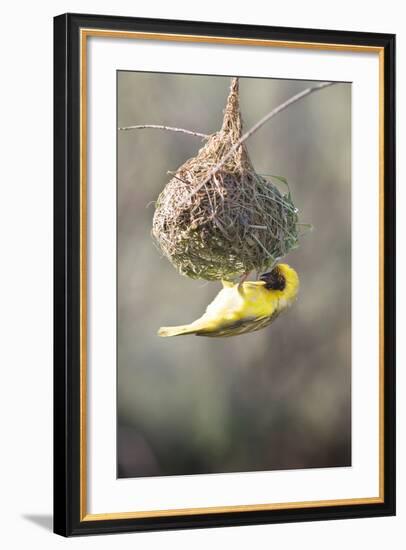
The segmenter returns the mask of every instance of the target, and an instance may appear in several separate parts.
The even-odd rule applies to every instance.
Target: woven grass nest
[[[206,144],[201,148],[196,156],[186,161],[176,172],[158,197],[153,220],[152,234],[163,253],[181,274],[196,279],[214,280],[235,278],[254,271],[259,273],[269,269],[298,244],[298,215],[289,192],[283,194],[272,181],[256,173],[243,142],[224,162],[224,157],[242,136],[242,122],[239,105],[239,93],[238,78],[232,80],[221,129],[208,137]],[[216,169],[221,161],[223,165]]]

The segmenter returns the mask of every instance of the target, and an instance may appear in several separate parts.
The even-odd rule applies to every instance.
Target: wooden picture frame
[[[388,34],[270,27],[73,14],[56,16],[54,23],[54,329],[54,532],[64,536],[170,529],[211,527],[283,522],[386,516],[395,514],[395,36]],[[87,347],[87,265],[86,232],[88,199],[86,187],[87,167],[86,125],[89,99],[86,81],[88,38],[102,37],[175,42],[181,45],[191,43],[213,43],[227,47],[263,47],[331,52],[351,52],[355,55],[376,54],[379,58],[379,203],[380,213],[379,242],[372,242],[372,246],[379,247],[379,320],[379,416],[379,494],[372,497],[360,494],[358,498],[288,502],[179,509],[124,512],[118,509],[98,514],[89,513],[87,494],[87,411],[88,381],[86,375]]]

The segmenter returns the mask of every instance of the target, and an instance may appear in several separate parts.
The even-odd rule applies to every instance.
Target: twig
[[[209,173],[205,180],[191,192],[188,198],[190,198],[202,188],[216,173],[242,144],[257,131],[267,122],[281,112],[304,97],[308,96],[317,91],[335,84],[335,82],[328,82],[319,84],[313,87],[308,88],[295,95],[274,109],[257,122],[253,127],[244,134],[241,137],[230,149],[221,160]]]
[[[118,128],[119,131],[123,131],[143,129],[156,129],[169,131],[176,132],[203,138],[206,139],[210,137],[209,135],[180,128],[172,127],[161,125],[137,125],[133,126],[122,127]]]

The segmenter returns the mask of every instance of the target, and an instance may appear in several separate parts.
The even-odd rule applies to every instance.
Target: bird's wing
[[[279,311],[274,311],[270,316],[254,317],[247,317],[234,322],[220,328],[218,330],[209,332],[200,331],[196,334],[197,336],[216,337],[227,337],[239,335],[260,330],[260,329],[264,328],[273,322],[279,314]]]

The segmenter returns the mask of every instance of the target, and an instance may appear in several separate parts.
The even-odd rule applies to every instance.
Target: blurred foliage
[[[118,138],[118,476],[124,477],[343,466],[351,464],[351,84],[336,84],[301,101],[282,113],[248,140],[247,145],[257,173],[286,176],[302,222],[313,223],[314,231],[301,239],[300,247],[285,259],[300,273],[301,289],[297,303],[266,330],[225,340],[191,337],[161,339],[155,334],[160,325],[185,324],[199,317],[221,287],[219,283],[207,283],[180,276],[154,246],[150,235],[154,201],[169,179],[167,170],[174,171],[202,146],[200,138],[156,130],[120,131]],[[219,129],[231,79],[220,77],[118,72],[118,126],[141,124],[165,124],[208,133]],[[245,78],[240,81],[241,109],[246,130],[283,100],[309,86],[309,82],[299,81]]]

